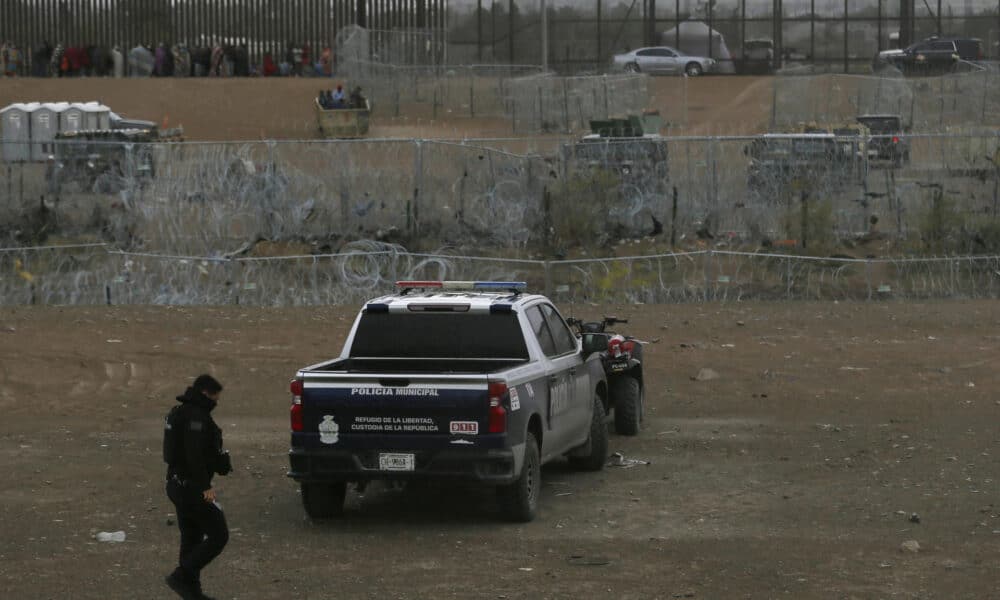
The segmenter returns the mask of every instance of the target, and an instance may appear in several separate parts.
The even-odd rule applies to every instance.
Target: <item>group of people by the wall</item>
[[[314,55],[309,44],[288,45],[283,55],[277,58],[271,53],[264,53],[259,64],[253,61],[247,43],[202,45],[191,47],[183,43],[150,45],[137,45],[131,48],[113,47],[52,44],[46,41],[34,47],[27,58],[16,44],[7,42],[0,46],[0,76],[63,77],[200,77],[307,76],[332,77],[335,71],[335,55],[329,45]]]

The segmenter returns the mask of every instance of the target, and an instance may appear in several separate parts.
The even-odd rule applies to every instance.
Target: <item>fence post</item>
[[[776,125],[777,115],[778,89],[778,85],[781,80],[780,76],[772,78],[772,102],[770,123],[770,127],[773,131]]]
[[[983,84],[983,94],[982,107],[981,122],[985,123],[987,111],[990,72],[988,68],[983,76],[984,81]]]
[[[673,193],[671,217],[671,230],[670,239],[671,249],[676,248],[676,225],[678,205],[678,190],[676,186],[673,186]]]
[[[553,294],[553,283],[552,276],[551,261],[546,260],[543,262],[544,274],[544,295],[551,298]]]
[[[423,176],[422,145],[422,140],[416,138],[414,141],[415,146],[414,187],[412,207],[410,212],[411,218],[410,224],[411,234],[416,235],[419,229],[419,207]]]
[[[872,267],[871,259],[866,259],[865,265],[865,269],[867,292],[867,299],[870,300],[872,299],[872,275],[871,271]]]
[[[939,122],[939,126],[942,126],[944,121],[945,103],[945,87],[944,78],[941,76],[939,84],[939,97],[940,107]]]
[[[808,216],[808,191],[803,190],[801,194],[801,230],[802,248],[806,250],[808,241],[808,225],[809,221]]]
[[[704,297],[707,302],[710,299],[711,263],[713,256],[713,250],[709,249],[705,255],[705,262],[703,266],[705,285]]]
[[[474,78],[470,70],[469,81],[469,99],[470,113],[470,117],[475,117],[474,96]]]
[[[786,266],[785,270],[786,290],[786,300],[791,300],[791,281],[792,277],[791,258],[790,256],[786,256],[785,259]]]
[[[570,125],[568,109],[568,79],[563,77],[563,112],[565,127],[565,131],[567,134],[571,133],[571,129]]]
[[[395,109],[395,117],[400,117],[400,95],[398,78],[393,77],[393,90]],[[435,86],[435,96],[437,90]]]
[[[538,110],[538,118],[537,131],[543,131],[544,120],[543,113],[543,96],[542,87],[540,83],[537,88]]]
[[[515,135],[517,132],[517,108],[518,102],[516,98],[512,98],[508,100],[511,110],[511,115],[512,131]]]
[[[604,101],[604,118],[607,119],[609,118],[609,111],[608,88],[608,83],[607,74],[603,74],[603,79]]]

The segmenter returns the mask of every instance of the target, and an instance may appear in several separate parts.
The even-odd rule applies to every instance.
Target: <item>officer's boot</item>
[[[195,590],[197,594],[197,600],[216,600],[216,599],[204,593],[201,587],[200,580],[196,579],[194,585]]]
[[[165,579],[168,586],[184,600],[203,600],[200,591],[200,587],[192,576],[179,566],[169,575]]]

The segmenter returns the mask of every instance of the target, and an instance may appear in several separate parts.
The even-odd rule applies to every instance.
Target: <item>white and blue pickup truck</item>
[[[416,281],[398,283],[399,292],[368,301],[359,313],[338,358],[301,369],[292,381],[290,477],[299,482],[304,509],[311,518],[328,518],[342,514],[348,483],[363,486],[374,480],[408,481],[417,479],[470,480],[496,486],[502,515],[509,520],[525,522],[535,518],[541,486],[541,465],[566,455],[572,464],[586,471],[603,469],[608,446],[608,384],[598,351],[586,351],[553,304],[544,296],[526,293],[522,282],[462,282]]]

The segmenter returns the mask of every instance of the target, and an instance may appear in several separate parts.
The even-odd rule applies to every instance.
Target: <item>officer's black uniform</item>
[[[221,431],[210,415],[217,403],[204,394],[221,391],[221,385],[210,376],[201,376],[177,399],[180,403],[168,415],[164,440],[164,458],[168,463],[166,490],[169,498],[176,507],[177,521],[181,535],[179,566],[168,578],[168,584],[182,596],[196,599],[208,598],[201,593],[200,571],[221,553],[228,540],[228,529],[223,511],[217,503],[205,501],[203,493],[212,487],[213,474],[228,474],[231,470],[228,453],[223,452]]]

